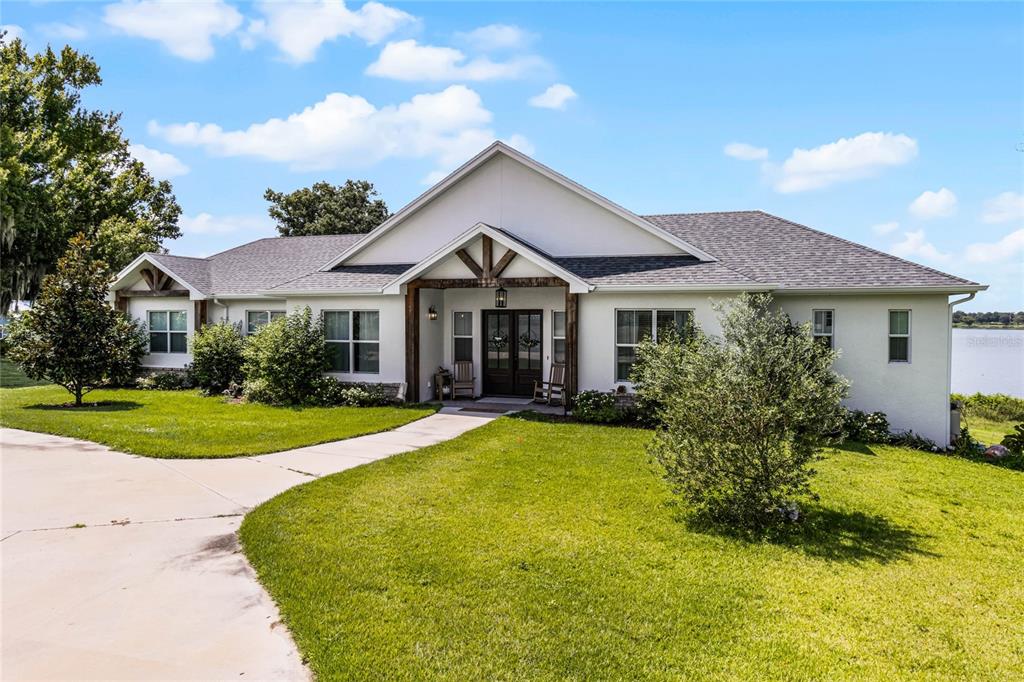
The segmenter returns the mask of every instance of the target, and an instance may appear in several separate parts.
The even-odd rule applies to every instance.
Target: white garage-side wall
[[[950,327],[948,297],[944,295],[871,295],[797,296],[783,295],[776,298],[778,304],[795,322],[809,322],[814,309],[834,310],[834,344],[842,352],[835,369],[850,380],[850,394],[845,404],[852,409],[885,412],[894,430],[912,430],[944,447],[949,442],[949,349]],[[910,362],[888,362],[888,314],[890,310],[910,310]]]
[[[128,299],[127,312],[131,317],[148,326],[148,311],[184,311],[187,315],[187,334],[190,341],[195,326],[194,313],[194,302],[190,300],[188,296],[172,296],[168,297],[132,297]],[[147,353],[142,359],[142,366],[146,368],[183,368],[192,361],[191,354],[187,353]]]
[[[275,311],[292,312],[284,298],[258,298],[232,299],[219,297],[214,300],[208,300],[207,317],[206,323],[215,324],[226,321],[240,326],[242,334],[247,334],[247,311]]]
[[[336,296],[306,297],[291,297],[286,300],[286,309],[289,313],[308,306],[316,316],[325,311],[346,311],[369,310],[379,311],[379,373],[373,373],[328,373],[332,377],[345,382],[400,383],[405,381],[405,329],[404,296],[398,295],[357,295],[349,296],[340,295]]]

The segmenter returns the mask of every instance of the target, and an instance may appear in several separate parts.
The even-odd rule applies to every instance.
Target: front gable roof
[[[358,242],[354,244],[321,268],[326,271],[345,263],[403,223],[489,161],[500,155],[519,163],[578,196],[607,211],[670,246],[704,261],[717,261],[714,256],[622,207],[501,142],[495,142],[446,177],[400,210]]]
[[[584,279],[561,265],[551,256],[546,254],[527,242],[508,232],[483,223],[478,223],[418,263],[408,269],[382,289],[384,294],[399,294],[402,286],[419,277],[441,261],[457,251],[464,248],[481,236],[486,236],[508,249],[515,251],[517,257],[522,257],[568,283],[570,292],[575,293],[590,292],[594,288]]]

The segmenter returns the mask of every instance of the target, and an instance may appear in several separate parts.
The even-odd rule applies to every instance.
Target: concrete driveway
[[[0,523],[0,602],[0,675],[5,679],[307,679],[309,675],[276,609],[238,547],[236,532],[247,510],[290,487],[384,457],[446,440],[489,421],[489,417],[438,413],[393,431],[263,456],[216,460],[158,460],[119,453],[89,442],[9,429],[0,429],[2,512]]]

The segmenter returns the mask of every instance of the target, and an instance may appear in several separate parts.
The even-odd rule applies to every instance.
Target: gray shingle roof
[[[720,262],[702,262],[691,256],[620,256],[616,257],[574,257],[553,259],[561,266],[594,285],[677,285],[683,286],[702,285],[757,285],[756,281],[728,267]]]
[[[952,290],[977,284],[759,211],[652,215],[644,219],[719,259],[715,262],[702,262],[690,256],[551,257],[557,264],[593,285],[740,286],[768,285],[794,289],[825,289],[875,287],[948,287]],[[218,296],[247,295],[271,291],[276,294],[383,288],[413,264],[343,266],[326,273],[318,270],[362,238],[362,234],[260,239],[203,259],[154,253],[153,258],[203,293]],[[501,230],[517,241],[538,250],[512,233]]]
[[[791,288],[822,288],[949,286],[955,288],[976,283],[923,266],[760,211],[651,215],[643,218],[674,235],[712,254],[728,267],[760,282]]]

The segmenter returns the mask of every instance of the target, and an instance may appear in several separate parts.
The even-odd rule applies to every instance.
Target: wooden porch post
[[[410,402],[419,402],[419,329],[420,325],[419,304],[419,282],[409,282],[407,286],[405,305],[406,339],[406,382],[407,386],[406,399]]]
[[[208,305],[207,300],[203,299],[194,301],[194,330],[198,331],[207,323]]]
[[[568,405],[577,392],[578,386],[578,301],[579,295],[571,292],[567,285],[565,291],[565,309],[567,369],[566,386],[566,393],[567,399],[562,402]]]

